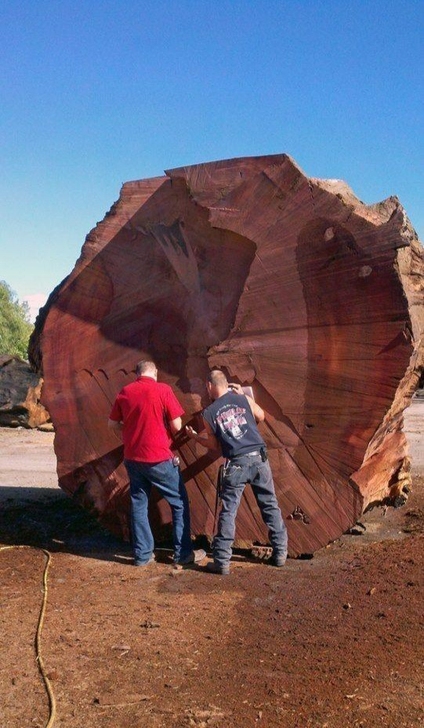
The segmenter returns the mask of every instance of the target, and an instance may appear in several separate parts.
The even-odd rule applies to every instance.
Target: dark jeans
[[[232,552],[232,547],[235,537],[235,520],[245,486],[250,483],[263,519],[269,530],[269,536],[273,549],[273,557],[283,558],[287,557],[287,532],[277,500],[270,466],[268,461],[263,462],[260,455],[246,455],[231,459],[226,467],[222,484],[221,497],[222,504],[218,522],[218,531],[214,539],[213,554],[215,563],[221,566],[226,566],[231,558]]]
[[[148,517],[148,504],[152,486],[156,486],[160,493],[167,501],[171,507],[173,527],[174,557],[176,561],[189,555],[192,550],[192,545],[190,531],[190,518],[188,497],[179,467],[171,459],[157,463],[146,463],[130,460],[124,461],[130,479],[131,507],[131,522],[135,563],[142,564],[147,563],[153,554],[154,540]]]

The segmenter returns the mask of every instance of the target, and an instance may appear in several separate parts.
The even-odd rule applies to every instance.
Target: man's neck
[[[230,391],[228,387],[218,387],[220,388],[216,388],[213,399],[216,400],[223,396]]]

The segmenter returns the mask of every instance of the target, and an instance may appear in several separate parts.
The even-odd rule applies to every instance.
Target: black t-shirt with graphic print
[[[225,458],[230,458],[262,448],[265,444],[258,430],[257,425],[248,401],[245,395],[240,395],[229,391],[216,400],[203,411],[203,417],[210,425],[222,448],[222,453]]]

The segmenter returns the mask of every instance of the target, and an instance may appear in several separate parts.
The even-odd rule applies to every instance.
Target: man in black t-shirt
[[[207,383],[208,392],[213,402],[202,413],[205,426],[205,430],[198,434],[190,427],[185,428],[188,435],[209,449],[220,449],[226,460],[221,488],[221,509],[218,522],[218,529],[213,544],[213,563],[207,565],[209,570],[221,574],[228,574],[235,533],[235,520],[245,485],[250,484],[265,523],[269,530],[269,536],[273,549],[271,563],[276,566],[283,566],[287,557],[287,532],[277,500],[271,471],[267,457],[265,444],[255,423],[265,420],[265,412],[250,398],[245,395],[240,385],[229,384],[223,372],[215,369],[210,372]]]

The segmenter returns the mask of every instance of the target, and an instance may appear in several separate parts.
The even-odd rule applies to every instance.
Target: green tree
[[[5,281],[0,281],[0,354],[15,355],[27,360],[28,356],[28,344],[29,338],[34,328],[30,321],[28,304],[26,302],[20,303],[15,293]]]

